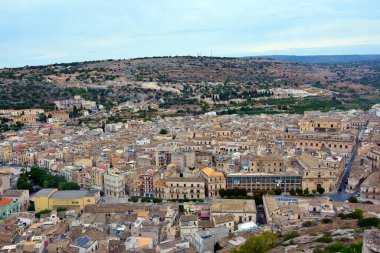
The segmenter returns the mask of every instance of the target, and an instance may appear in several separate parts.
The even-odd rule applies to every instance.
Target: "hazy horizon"
[[[380,29],[379,1],[338,0],[332,1],[299,1],[295,0],[277,1],[273,0],[265,2],[242,0],[232,2],[228,1],[176,1],[172,0],[128,2],[122,1],[72,1],[22,0],[15,2],[0,0],[0,57],[0,67],[21,67],[27,65],[39,65],[111,59],[126,59],[143,57],[187,55],[198,56],[236,57],[276,55],[364,55],[380,53],[380,36],[375,33]]]

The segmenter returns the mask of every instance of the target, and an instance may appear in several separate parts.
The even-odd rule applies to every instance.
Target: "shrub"
[[[369,218],[366,218],[359,220],[358,224],[360,228],[361,227],[369,227],[373,226],[376,227],[380,225],[380,219],[378,218],[373,217]]]
[[[296,231],[292,231],[283,235],[284,239],[284,241],[286,241],[300,236],[299,232]]]
[[[49,209],[45,209],[39,212],[35,213],[35,217],[38,218],[40,218],[41,214],[51,213],[50,212],[52,211]]]
[[[307,221],[303,223],[302,226],[305,227],[310,227],[314,225],[313,222],[309,221]]]
[[[333,237],[332,239],[331,233],[326,233],[321,237],[317,238],[316,242],[329,243],[333,242]]]
[[[352,196],[347,200],[351,203],[358,203],[358,201],[356,197],[354,196]]]
[[[128,200],[128,201],[136,203],[137,201],[138,203],[139,197],[135,196],[131,196]]]
[[[64,207],[58,207],[57,210],[57,212],[67,211],[68,209]]]
[[[332,223],[333,221],[332,220],[328,218],[324,218],[323,220],[322,218],[322,223],[327,224],[328,223]]]

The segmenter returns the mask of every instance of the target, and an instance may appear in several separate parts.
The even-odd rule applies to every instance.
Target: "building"
[[[263,204],[266,218],[269,225],[274,224],[280,227],[285,226],[294,226],[298,225],[306,220],[319,220],[325,217],[331,217],[335,216],[334,206],[328,198],[322,198],[324,197],[316,198],[287,197],[268,195],[263,195]]]
[[[345,129],[347,124],[337,119],[327,118],[318,118],[320,119],[306,120],[308,119],[300,120],[298,123],[299,128],[301,133],[308,132],[330,133],[339,132]]]
[[[285,163],[284,159],[280,156],[276,155],[269,155],[267,156],[251,156],[247,158],[246,159],[246,160],[242,162],[243,164],[243,169],[244,171],[255,172],[268,172],[272,173],[281,172],[285,172],[286,170]]]
[[[171,177],[166,179],[166,182],[164,192],[164,199],[205,199],[205,183],[203,179],[199,177]]]
[[[373,173],[369,175],[361,185],[360,190],[360,199],[365,201],[366,200],[372,201],[373,202],[380,203],[380,172],[373,172]]]
[[[117,198],[121,198],[125,196],[125,175],[123,174],[104,174],[104,192],[106,196]]]
[[[153,249],[154,246],[153,239],[149,237],[128,237],[125,242],[126,249],[129,250]]]
[[[199,228],[198,219],[199,218],[195,215],[183,215],[180,217],[179,224],[180,234],[182,238],[185,238],[191,234],[197,232]]]
[[[345,164],[344,160],[337,161],[330,159],[319,159],[316,157],[304,153],[296,159],[301,168],[302,178],[302,189],[316,190],[320,187],[324,188],[326,192],[330,192],[336,190],[339,179],[343,173]]]
[[[252,221],[256,222],[256,217],[257,213],[256,208],[255,201],[251,199],[217,199],[213,198],[211,206],[211,213],[212,217],[216,216],[220,216],[230,214],[234,215],[234,220],[237,224],[245,222]]]
[[[154,189],[153,182],[153,175],[148,173],[149,174],[144,174],[140,176],[141,182],[142,182],[141,187],[141,195],[145,197],[152,197],[154,196],[154,192],[153,187]]]
[[[11,214],[16,213],[19,211],[19,202],[16,200],[18,199],[6,198],[0,198],[0,220],[4,219],[10,216]]]
[[[7,173],[0,173],[0,194],[3,194],[5,191],[10,189],[11,188],[10,183],[10,175]]]
[[[196,249],[196,251],[201,253],[206,252],[214,252],[215,244],[221,241],[221,240],[229,235],[229,229],[225,227],[214,227],[216,228],[211,228],[199,231],[196,232],[189,235],[189,241]]]
[[[245,188],[248,192],[248,194],[252,193],[254,189],[263,189],[272,190],[280,187],[283,191],[287,192],[291,189],[302,188],[302,176],[296,172],[279,172],[275,173],[257,172],[238,172],[236,173],[231,173],[227,174],[227,180],[226,184],[228,189],[232,189],[236,187],[241,188]]]
[[[38,192],[34,195],[35,209],[37,213],[43,210],[48,209],[52,210],[61,207],[67,208],[69,210],[74,210],[79,211],[83,209],[86,205],[90,204],[94,204],[98,202],[100,198],[100,194],[99,191],[81,190],[66,190],[58,191],[58,189],[52,188],[46,188],[48,189],[43,189]]]
[[[184,250],[191,248],[190,247],[190,245],[188,241],[184,240],[180,240],[176,239],[177,240],[167,241],[166,241],[157,245],[156,250],[159,253],[172,253],[179,252],[177,253],[184,252]]]
[[[224,214],[226,215],[214,216],[213,215],[212,220],[213,222],[215,227],[227,227],[229,230],[229,232],[234,232],[235,230],[235,218],[233,214]]]
[[[206,196],[208,197],[212,197],[219,196],[219,192],[218,194],[219,189],[225,189],[226,187],[226,182],[224,174],[222,172],[218,172],[211,168],[205,167],[207,168],[202,169],[201,172],[201,177],[205,180],[206,186]]]
[[[13,200],[17,200],[19,204],[19,212],[25,212],[28,210],[30,198],[29,200],[29,191],[27,190],[8,190],[6,191],[5,191],[3,196],[8,198],[12,198]]]
[[[305,149],[310,150],[323,150],[328,148],[334,152],[341,153],[350,153],[354,147],[355,144],[355,140],[354,136],[346,134],[335,135],[310,133],[311,134],[302,134],[295,136],[296,140],[296,144],[297,148]]]
[[[90,240],[92,239],[86,236],[82,236],[84,237],[77,237],[73,244],[69,245],[72,246],[70,247],[77,248],[79,253],[83,253],[97,251],[99,247],[99,242],[96,240]]]

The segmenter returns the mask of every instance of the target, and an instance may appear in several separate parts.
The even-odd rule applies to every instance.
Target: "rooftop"
[[[221,213],[228,212],[237,213],[252,212],[256,213],[256,208],[255,201],[250,199],[212,199],[211,212],[212,213]]]
[[[7,206],[11,201],[12,203],[12,199],[10,198],[1,198],[0,201],[0,206]]]
[[[51,198],[59,199],[74,198],[93,197],[94,197],[97,192],[98,191],[84,190],[67,190],[63,191],[59,191],[55,192],[51,195]]]

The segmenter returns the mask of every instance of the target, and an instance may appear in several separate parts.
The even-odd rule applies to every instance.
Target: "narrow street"
[[[351,154],[344,171],[340,181],[337,188],[337,192],[332,195],[331,198],[332,200],[342,202],[346,201],[348,198],[356,194],[357,192],[350,193],[346,191],[346,181],[348,180],[352,166],[358,151],[359,146],[360,148],[362,138],[363,138],[365,128],[360,131],[360,132],[354,148]]]

